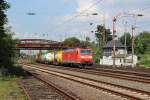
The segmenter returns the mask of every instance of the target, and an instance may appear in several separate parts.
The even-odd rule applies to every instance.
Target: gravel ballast
[[[26,92],[31,96],[29,97],[33,100],[69,100],[67,99],[62,95],[58,93],[57,92],[55,89],[51,88],[42,82],[33,77],[28,77],[28,78],[21,80],[22,85],[26,90]]]
[[[109,77],[108,77],[97,75],[88,74],[79,72],[65,70],[52,68],[49,67],[50,70],[57,71],[70,74],[80,76],[87,78],[98,80],[111,83],[120,85],[132,88],[144,90],[150,92],[150,84],[146,83],[139,82],[126,80],[120,79]]]
[[[69,91],[70,91],[75,94],[83,100],[123,100],[124,98],[115,95],[101,90],[99,90],[95,88],[90,87],[79,83],[75,82],[62,78],[59,77],[54,75],[47,74],[40,72],[42,77],[46,78],[47,79],[51,82],[52,82],[57,85],[66,89]]]

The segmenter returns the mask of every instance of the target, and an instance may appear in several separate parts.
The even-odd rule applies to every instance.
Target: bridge
[[[57,49],[65,49],[70,48],[81,47],[81,45],[77,45],[75,46],[69,45],[69,46],[64,44],[61,42],[49,40],[41,39],[21,39],[17,40],[17,49],[24,50],[42,50]]]

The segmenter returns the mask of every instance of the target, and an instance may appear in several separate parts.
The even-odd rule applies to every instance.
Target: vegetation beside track
[[[10,69],[1,68],[0,71],[0,100],[27,100],[27,97],[25,95],[18,82],[20,78],[28,76],[27,75],[27,74],[19,65],[15,65],[12,67],[10,67]]]
[[[8,22],[7,16],[5,12],[10,8],[10,4],[5,0],[1,0],[0,3],[0,56],[1,54],[0,59],[0,100],[27,100],[20,87],[18,83],[17,82],[20,76],[24,76],[24,71],[18,65],[16,66],[15,64],[17,60],[18,51],[16,50],[15,52],[16,45],[16,41],[12,38],[13,34],[13,32],[11,32],[10,27],[7,26],[7,22]]]
[[[150,51],[149,53],[145,53],[139,64],[146,66],[144,67],[150,68]]]
[[[18,78],[14,76],[13,77],[11,76],[4,77],[0,76],[0,100],[27,100],[27,98],[23,92],[23,90],[21,88],[18,83]]]

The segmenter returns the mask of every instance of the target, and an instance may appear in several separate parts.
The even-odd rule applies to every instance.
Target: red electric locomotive
[[[82,66],[92,66],[93,64],[93,59],[92,55],[93,57],[92,50],[90,49],[77,48],[75,49],[63,50],[62,57],[62,63],[67,64],[72,64]]]

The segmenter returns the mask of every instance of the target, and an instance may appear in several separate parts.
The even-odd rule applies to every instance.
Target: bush
[[[147,52],[147,54],[146,52],[140,61],[140,64],[144,65],[148,67],[150,67],[150,52]]]

